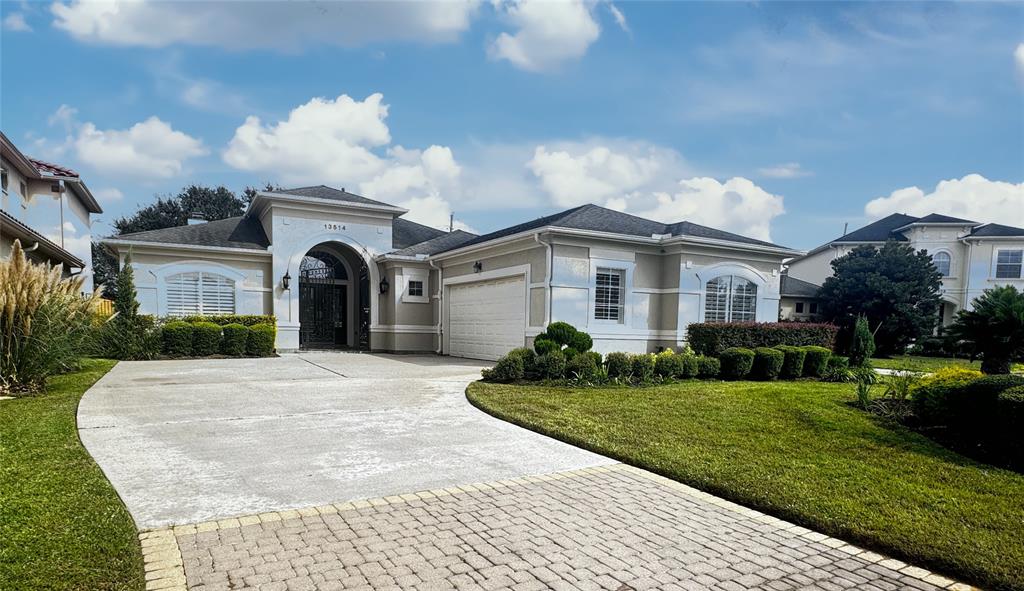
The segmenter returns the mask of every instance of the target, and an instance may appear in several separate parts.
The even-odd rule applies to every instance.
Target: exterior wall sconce
[[[473,269],[475,273],[478,273],[482,271],[482,267],[483,267],[482,263],[480,261],[476,261],[473,265]]]
[[[282,278],[281,283],[283,290],[290,290],[290,282],[291,278],[289,273],[286,269],[286,272]]]
[[[379,285],[380,294],[387,294],[389,287],[389,283],[386,276],[381,278]]]

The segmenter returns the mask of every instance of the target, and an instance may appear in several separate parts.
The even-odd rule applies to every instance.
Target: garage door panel
[[[449,345],[449,354],[454,356],[494,360],[513,348],[523,346],[525,339],[526,316],[525,301],[526,294],[524,277],[520,276],[450,286],[448,291],[449,305],[448,323]]]

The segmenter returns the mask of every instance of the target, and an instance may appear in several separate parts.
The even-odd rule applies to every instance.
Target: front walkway
[[[825,590],[970,589],[945,578],[739,506],[635,468],[616,464],[549,475],[497,482],[210,522],[147,533],[142,536],[152,588],[202,590],[257,589],[261,591],[405,589],[512,590],[669,590],[816,589]]]

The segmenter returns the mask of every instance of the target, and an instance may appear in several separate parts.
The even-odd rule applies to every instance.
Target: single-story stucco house
[[[278,350],[330,347],[403,352],[436,352],[463,357],[494,359],[513,348],[527,344],[551,321],[564,320],[593,335],[596,351],[651,351],[684,343],[687,324],[704,321],[777,321],[783,261],[801,253],[789,248],[687,222],[666,224],[587,204],[481,236],[461,231],[444,232],[403,219],[404,209],[323,185],[257,194],[242,217],[113,237],[103,241],[124,257],[131,252],[141,311],[161,316],[228,313],[276,315]]]

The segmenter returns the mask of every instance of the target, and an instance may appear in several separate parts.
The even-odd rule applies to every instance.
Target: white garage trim
[[[530,283],[530,265],[521,265],[496,270],[451,278],[447,278],[443,281],[444,291],[444,305],[450,310],[454,298],[452,289],[467,288],[467,292],[475,286],[485,288],[492,284],[506,282],[515,282],[514,286],[517,291],[511,296],[522,301],[521,316],[521,325],[517,320],[514,326],[508,325],[507,341],[494,343],[498,346],[489,350],[479,348],[475,350],[471,347],[463,348],[460,343],[459,336],[454,334],[451,321],[452,313],[445,314],[444,327],[444,335],[447,337],[445,351],[448,355],[487,359],[495,359],[505,352],[504,350],[524,345],[530,315],[528,291]],[[463,314],[460,319],[466,318]]]

